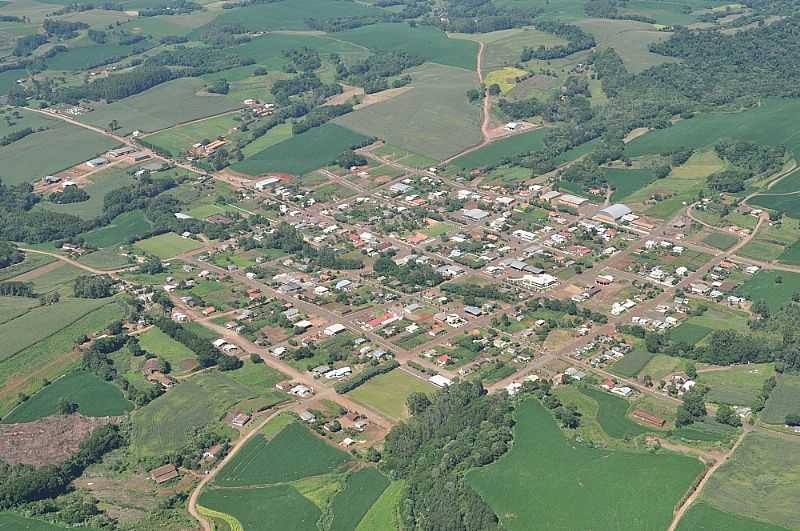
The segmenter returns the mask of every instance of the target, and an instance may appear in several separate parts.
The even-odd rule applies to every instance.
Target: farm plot
[[[386,488],[378,499],[364,516],[356,527],[356,531],[394,531],[401,528],[400,524],[398,511],[402,498],[405,485],[405,481],[399,480],[393,482]]]
[[[24,260],[16,264],[0,269],[0,281],[8,280],[51,263],[56,260],[56,258],[43,254],[31,252],[26,252]]]
[[[92,230],[81,235],[88,244],[101,248],[105,248],[124,243],[132,238],[135,239],[151,231],[153,227],[152,223],[146,218],[143,211],[139,210],[135,210],[121,214],[112,220],[110,224],[98,229]]]
[[[531,28],[514,28],[516,29],[503,30],[480,34],[453,34],[454,37],[486,42],[482,63],[483,73],[500,68],[517,64],[525,47],[537,48],[542,45],[548,48],[566,44],[567,41],[554,35]]]
[[[406,400],[409,395],[415,392],[420,392],[429,394],[435,391],[434,387],[430,384],[401,370],[396,370],[377,376],[347,394],[355,400],[375,409],[380,412],[392,418],[403,419],[409,416],[406,406]]]
[[[800,525],[800,515],[796,509],[796,501],[800,496],[800,457],[798,442],[772,436],[758,432],[751,432],[746,435],[744,440],[733,455],[710,477],[701,497],[702,500],[722,511],[788,528],[795,529]]]
[[[334,471],[350,459],[349,455],[339,450],[313,434],[305,426],[293,421],[270,440],[262,436],[253,437],[220,471],[215,479],[215,485],[222,487],[240,487],[289,482]]]
[[[56,525],[40,520],[25,517],[9,512],[0,512],[0,530],[6,531],[62,531],[71,528]],[[88,531],[101,531],[95,528],[82,528]]]
[[[772,210],[784,212],[787,215],[796,219],[800,218],[800,196],[795,194],[779,195],[775,195],[759,194],[748,200],[750,204]]]
[[[140,345],[144,350],[153,354],[167,361],[171,365],[172,371],[178,374],[187,372],[197,367],[197,361],[194,353],[181,343],[176,341],[159,329],[155,327],[139,336]]]
[[[782,178],[769,188],[768,192],[772,194],[777,194],[797,192],[800,191],[800,169],[797,169]]]
[[[325,55],[334,53],[340,56],[346,63],[367,57],[370,51],[362,46],[338,39],[342,33],[336,33],[336,38],[320,35],[283,33],[272,33],[254,39],[242,45],[228,48],[227,51],[234,53],[244,59],[252,59],[259,65],[271,70],[280,70],[289,62],[284,53],[287,49],[308,48]]]
[[[662,530],[669,526],[675,506],[704,467],[698,460],[673,453],[650,454],[628,451],[591,448],[568,443],[549,412],[532,398],[517,407],[513,449],[496,463],[472,471],[467,474],[468,482],[500,517],[503,527],[511,531],[529,529],[532,521],[543,529],[583,529],[625,531]]]
[[[412,27],[405,23],[390,23],[365,26],[352,30],[336,33],[336,37],[374,51],[383,51],[402,52],[421,57],[427,62],[463,68],[467,70],[475,70],[477,54],[479,47],[477,43],[462,39],[451,39],[442,31],[432,26],[420,26]]]
[[[334,515],[330,531],[351,531],[357,528],[359,523],[384,492],[389,485],[389,480],[375,468],[370,467],[354,472],[348,477],[344,487],[333,500],[331,508]]]
[[[36,207],[46,210],[61,213],[75,215],[84,219],[91,219],[99,216],[103,213],[104,197],[110,192],[128,185],[134,182],[134,178],[128,173],[127,168],[112,167],[92,175],[88,177],[92,184],[83,188],[89,195],[89,199],[78,203],[60,204],[44,201],[40,202]]]
[[[292,485],[274,485],[276,486],[250,489],[206,489],[199,498],[200,512],[225,521],[231,531],[238,531],[263,529],[265,522],[275,522],[278,514],[281,531],[306,531],[316,528],[316,523],[321,514],[319,508],[301,494]]]
[[[656,30],[652,24],[630,20],[614,20],[589,18],[578,22],[578,26],[595,37],[598,47],[602,49],[612,48],[619,54],[628,70],[633,73],[638,73],[650,67],[669,62],[675,62],[676,59],[656,54],[649,51],[649,45],[665,40],[670,37],[671,33]]]
[[[772,311],[776,311],[783,305],[790,301],[792,294],[800,289],[800,273],[796,273],[785,271],[769,271],[763,270],[758,272],[737,289],[738,293],[753,301],[765,300]]]
[[[237,123],[233,114],[227,114],[166,129],[145,137],[147,142],[169,153],[174,157],[182,155],[196,143],[206,140],[212,140],[218,137],[227,135],[232,128],[236,127]]]
[[[724,424],[717,422],[713,417],[707,417],[702,420],[680,428],[674,431],[673,435],[676,439],[688,441],[711,443],[722,442],[720,443],[730,444],[737,433],[736,429]]]
[[[97,104],[93,111],[82,115],[79,119],[85,123],[104,128],[113,120],[117,120],[119,125],[118,134],[127,134],[135,130],[150,132],[171,127],[177,124],[226,112],[241,107],[241,102],[233,95],[214,95],[203,93],[205,82],[197,78],[180,78],[154,87],[142,93],[105,105]]]
[[[793,265],[800,265],[800,241],[793,244],[785,249],[782,254],[778,258],[778,260],[783,263]]]
[[[100,379],[92,373],[80,371],[75,371],[59,379],[45,387],[31,398],[15,409],[3,419],[4,423],[30,422],[47,416],[59,414],[59,402],[64,399],[78,404],[78,410],[82,415],[92,417],[119,416],[133,409],[133,404],[125,399],[120,389],[113,384]]]
[[[749,406],[756,400],[762,388],[764,381],[774,374],[774,364],[769,363],[765,364],[753,364],[721,370],[699,372],[698,381],[711,389],[706,397],[709,401],[724,404]]]
[[[156,256],[160,258],[171,258],[176,256],[199,248],[203,246],[201,242],[180,236],[174,233],[166,233],[143,240],[136,243],[136,247],[148,253]]]
[[[345,150],[366,141],[367,137],[344,127],[331,123],[314,128],[264,149],[240,162],[231,166],[231,170],[253,176],[257,176],[269,172],[278,172],[302,175],[328,164]],[[314,150],[309,150],[309,146],[313,146]]]
[[[408,71],[412,78],[412,89],[389,100],[366,107],[336,119],[336,122],[362,134],[382,138],[391,144],[436,160],[443,160],[481,141],[479,107],[469,103],[465,95],[467,90],[478,86],[477,73],[453,67],[427,64]]]
[[[613,373],[628,377],[634,377],[652,360],[655,354],[648,352],[644,347],[640,347],[634,349],[626,354],[623,358],[613,364],[610,369]]]
[[[727,250],[734,246],[739,240],[737,236],[730,234],[716,232],[712,232],[702,240],[704,241],[702,242],[715,248],[722,250]]]
[[[627,415],[630,405],[628,401],[623,398],[612,395],[610,393],[593,388],[581,388],[581,392],[595,401],[598,405],[598,409],[597,420],[601,427],[609,436],[620,439],[632,437],[645,433],[650,430],[628,419]]]
[[[695,502],[685,514],[677,528],[677,531],[716,531],[720,530],[731,531],[786,531],[785,528],[718,510],[709,504],[702,502]]]
[[[71,283],[80,276],[86,274],[82,269],[60,261],[58,264],[51,264],[38,270],[35,270],[19,278],[33,283],[35,293],[47,293],[58,290],[66,295],[71,295]]]
[[[606,169],[604,173],[609,185],[613,188],[614,192],[611,198],[611,202],[623,202],[628,196],[653,182],[657,179],[656,173],[654,169]]]
[[[94,45],[74,47],[69,48],[65,51],[57,54],[45,61],[48,69],[53,70],[78,72],[109,63],[152,48],[156,44],[148,40],[144,40],[131,45],[113,44]]]
[[[22,297],[1,296],[0,299],[0,324],[10,321],[26,313],[40,304],[37,299]]]
[[[783,424],[787,414],[800,414],[800,376],[792,375],[782,375],[778,380],[778,384],[771,393],[761,417],[764,422],[771,424]]]
[[[271,129],[264,135],[246,145],[242,150],[244,157],[250,157],[267,148],[282,142],[292,137],[292,125],[287,123],[279,125]]]
[[[461,156],[452,161],[453,166],[460,169],[468,170],[501,164],[505,160],[518,155],[543,149],[547,129],[538,129],[493,142],[484,147]]]

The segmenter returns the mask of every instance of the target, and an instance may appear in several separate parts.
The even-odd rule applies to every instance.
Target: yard
[[[375,409],[380,412],[392,418],[400,420],[408,418],[409,414],[406,407],[406,400],[409,395],[415,392],[430,394],[435,391],[436,387],[398,368],[388,373],[379,375],[371,379],[366,383],[347,394],[353,399]]]
[[[201,242],[180,236],[171,232],[162,234],[137,242],[136,247],[149,254],[151,254],[163,259],[170,258],[177,256],[199,248],[203,246]]]

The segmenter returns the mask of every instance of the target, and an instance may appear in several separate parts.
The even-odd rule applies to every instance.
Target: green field
[[[139,210],[135,210],[121,214],[112,220],[110,224],[98,229],[92,230],[81,235],[88,244],[101,248],[105,248],[122,244],[132,238],[143,235],[149,232],[153,229],[153,225],[145,216],[143,211]]]
[[[482,148],[455,159],[451,164],[457,168],[469,170],[477,168],[496,165],[511,157],[539,150],[544,147],[544,138],[547,132],[543,127],[536,130],[516,135],[496,141]]]
[[[406,399],[412,393],[416,392],[431,393],[436,389],[430,384],[401,370],[394,370],[388,373],[379,375],[371,379],[366,383],[347,394],[353,399],[374,408],[378,411],[396,419],[403,419],[409,416],[406,406]]]
[[[778,380],[778,384],[772,392],[765,408],[760,417],[764,422],[772,424],[784,424],[786,414],[800,414],[800,376],[784,374]]]
[[[157,328],[154,327],[143,334],[139,336],[140,346],[146,351],[154,354],[170,363],[173,372],[178,374],[186,372],[197,366],[196,358],[194,353],[181,343],[178,342]]]
[[[793,529],[800,527],[800,514],[797,510],[797,501],[800,497],[800,453],[797,441],[791,441],[757,432],[751,432],[745,436],[744,440],[731,457],[709,478],[702,495],[702,499],[722,511]]]
[[[721,250],[727,250],[734,246],[739,241],[738,237],[732,234],[714,232],[711,233],[702,240],[706,244]]]
[[[76,71],[81,71],[111,62],[115,59],[126,57],[137,51],[141,51],[153,47],[154,43],[147,41],[142,41],[132,45],[110,44],[83,46],[70,48],[66,51],[57,54],[53,57],[46,60],[47,68],[51,70]]]
[[[800,218],[800,201],[798,201],[798,195],[793,194],[785,195],[763,195],[759,194],[748,200],[749,204],[777,211],[782,211],[787,215],[796,219]]]
[[[427,62],[463,68],[469,70],[475,70],[478,48],[478,43],[460,39],[451,39],[442,31],[432,26],[420,26],[412,27],[404,23],[394,23],[392,24],[376,24],[362,27],[348,31],[335,33],[335,37],[375,51],[383,51],[402,52],[421,57]]]
[[[105,248],[81,256],[78,260],[81,264],[98,269],[107,270],[121,268],[129,265],[128,257],[120,255],[117,249],[111,248]]]
[[[3,182],[8,185],[36,181],[46,175],[53,174],[95,157],[116,146],[117,142],[97,133],[64,122],[60,120],[41,116],[29,111],[23,111],[23,120],[16,120],[16,125],[11,129],[3,121],[0,127],[0,136],[27,127],[48,127],[45,131],[37,132],[0,149],[0,164]]]
[[[181,156],[196,143],[206,140],[213,140],[220,136],[227,136],[228,132],[237,125],[234,114],[227,114],[166,129],[145,137],[147,142],[169,153],[174,157]]]
[[[33,252],[26,252],[24,260],[22,262],[0,269],[0,281],[5,281],[13,278],[23,273],[37,269],[42,266],[52,262],[57,259],[51,256]]]
[[[604,174],[609,184],[614,190],[611,200],[613,202],[622,202],[631,194],[648,185],[656,180],[656,173],[654,169],[605,169]]]
[[[677,528],[677,531],[718,531],[722,530],[729,531],[785,531],[786,528],[780,527],[721,511],[704,502],[695,502],[685,514]]]
[[[171,258],[176,256],[199,248],[203,246],[201,242],[180,236],[171,232],[158,235],[136,243],[136,247],[148,253],[156,256],[160,258]]]
[[[338,39],[341,33],[337,33],[333,36],[310,34],[280,33],[270,33],[238,46],[229,48],[226,50],[235,53],[243,59],[252,59],[259,65],[269,70],[282,70],[289,62],[283,52],[290,49],[307,48],[326,55],[334,53],[338,55],[347,63],[366,58],[371,52],[361,46]]]
[[[316,528],[316,523],[321,514],[316,505],[303,496],[292,485],[276,485],[268,487],[249,489],[205,489],[199,499],[200,505],[234,518],[241,527],[245,531],[263,529],[266,522],[275,522],[279,514],[280,531],[308,531]]]
[[[59,414],[58,407],[60,400],[65,399],[78,404],[81,415],[92,417],[121,416],[133,409],[133,405],[125,399],[120,389],[113,384],[100,379],[92,373],[77,371],[60,378],[44,388],[2,420],[6,423],[29,422],[48,416]]]
[[[38,300],[33,298],[5,296],[0,296],[0,324],[10,321],[26,313],[39,305]]]
[[[670,333],[670,338],[677,342],[682,342],[690,345],[694,345],[703,339],[713,331],[710,328],[696,324],[685,322],[674,328]]]
[[[778,258],[779,261],[786,264],[795,265],[800,265],[800,241],[794,243],[790,246],[786,248]]]
[[[620,56],[629,72],[638,73],[650,67],[669,62],[675,62],[674,58],[656,54],[649,51],[649,45],[662,41],[670,37],[670,33],[658,31],[651,24],[630,20],[587,19],[580,21],[577,25],[594,36],[600,49],[613,48]]]
[[[699,460],[672,453],[651,454],[628,451],[591,448],[567,442],[548,411],[535,400],[531,399],[517,407],[513,449],[497,462],[468,473],[467,480],[499,516],[504,530],[529,530],[533,521],[539,529],[591,529],[595,531],[652,531],[666,529],[672,518],[673,509],[703,468]]]
[[[636,348],[629,352],[621,359],[613,364],[610,369],[613,373],[629,377],[635,377],[650,361],[656,355],[648,352],[644,347]]]
[[[382,10],[365,4],[332,0],[284,0],[265,4],[259,4],[225,11],[213,21],[211,25],[230,24],[241,24],[250,31],[281,30],[303,30],[309,28],[307,22],[310,17],[319,21],[324,21],[344,17],[351,17],[377,15],[382,14]]]
[[[90,176],[91,184],[83,189],[89,194],[89,199],[78,203],[58,204],[45,201],[39,203],[38,208],[56,212],[75,215],[85,219],[90,219],[100,216],[103,212],[103,208],[105,195],[112,191],[135,182],[133,176],[128,174],[127,169],[112,167]]]
[[[730,444],[737,433],[736,429],[724,424],[717,422],[713,417],[707,417],[702,420],[680,428],[674,431],[674,437],[687,441],[711,443],[719,443]]]
[[[242,150],[243,155],[246,157],[250,157],[267,148],[282,142],[292,137],[292,126],[289,124],[282,124],[271,129],[264,135],[246,145]]]
[[[97,104],[94,111],[81,115],[80,120],[85,123],[104,128],[113,120],[117,120],[119,127],[116,134],[127,134],[135,130],[150,132],[174,126],[178,124],[229,111],[241,107],[241,102],[236,95],[207,95],[202,92],[206,82],[197,78],[180,78],[154,87],[142,93],[105,105]]]
[[[776,311],[783,305],[790,301],[792,294],[800,289],[800,273],[796,273],[785,271],[769,271],[763,270],[758,272],[737,289],[737,293],[744,296],[753,301],[765,300],[772,311]],[[781,283],[775,282],[778,277],[783,278]]]
[[[353,531],[390,484],[389,480],[375,468],[371,467],[354,472],[348,477],[343,490],[339,492],[333,500],[331,508],[334,515],[330,531]]]
[[[700,372],[698,376],[699,382],[711,388],[706,398],[712,402],[735,405],[750,406],[757,398],[762,388],[763,382],[774,374],[774,366],[771,362],[764,364],[753,364],[721,370]]]
[[[442,160],[480,142],[482,138],[480,131],[480,110],[478,106],[469,103],[465,95],[467,90],[478,87],[477,73],[453,67],[430,64],[426,64],[408,71],[412,78],[412,89],[383,102],[372,105],[336,119],[336,122],[363,134],[384,139],[390,144],[436,160]]]
[[[261,393],[272,394],[276,396],[280,396],[275,389],[275,384],[288,378],[284,374],[262,362],[257,364],[247,359],[242,367],[233,371],[226,372],[226,376]]]
[[[769,188],[769,193],[788,193],[800,191],[800,169],[796,169],[782,178]]]
[[[597,419],[601,427],[609,436],[620,439],[631,438],[646,432],[650,430],[634,422],[627,417],[627,413],[630,407],[630,403],[625,399],[595,388],[581,388],[581,392],[595,401],[598,405],[598,412]]]
[[[328,164],[344,151],[366,140],[365,136],[332,123],[328,123],[322,126],[314,128],[269,147],[231,166],[232,170],[254,176],[262,175],[268,172],[279,172],[302,175]],[[309,146],[314,146],[314,150],[309,150]]]
[[[5,512],[0,512],[0,530],[5,531],[62,531],[66,529],[73,529],[75,528],[55,525],[44,521],[24,517],[13,513]],[[89,531],[101,531],[95,528],[82,527],[82,529]]]
[[[477,34],[454,34],[460,38],[486,42],[482,64],[484,72],[489,71],[518,63],[522,52],[526,46],[536,48],[540,46],[551,47],[566,44],[567,41],[554,35],[531,28],[513,28],[515,29],[502,30],[489,33]]]
[[[364,516],[356,527],[356,531],[395,531],[401,528],[400,524],[398,511],[402,498],[405,485],[405,481],[398,480],[392,482],[383,492],[378,499]]]
[[[304,425],[294,422],[284,428],[273,438],[269,440],[262,436],[252,437],[215,477],[215,484],[221,487],[239,487],[283,483],[334,471],[350,459],[349,455],[314,435]]]

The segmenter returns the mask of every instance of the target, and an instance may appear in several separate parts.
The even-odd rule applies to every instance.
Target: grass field
[[[753,205],[778,211],[782,211],[787,215],[796,219],[800,218],[800,205],[798,201],[798,195],[790,194],[792,195],[757,195],[747,201]]]
[[[638,373],[642,375],[650,375],[653,380],[657,382],[666,376],[672,373],[685,370],[686,360],[679,358],[662,354],[658,354],[648,362],[648,364]]]
[[[482,41],[486,43],[482,65],[484,72],[493,70],[518,63],[522,52],[526,46],[536,48],[540,46],[551,47],[566,44],[565,40],[552,34],[547,33],[531,28],[516,28],[480,34],[454,34],[459,38]]]
[[[104,270],[115,269],[127,266],[129,263],[128,258],[119,254],[117,249],[111,248],[107,248],[98,250],[82,256],[78,260],[81,264],[98,269]]]
[[[770,363],[764,364],[754,364],[717,371],[700,372],[698,376],[698,382],[707,385],[710,389],[707,399],[712,402],[735,405],[749,406],[755,401],[761,390],[764,381],[774,374],[774,365]]]
[[[389,480],[375,468],[371,467],[354,472],[348,477],[343,490],[339,492],[333,500],[331,508],[334,515],[330,531],[353,531],[390,484]]]
[[[173,373],[178,374],[185,373],[197,366],[196,358],[194,353],[181,343],[176,341],[159,329],[155,327],[139,336],[140,345],[145,351],[150,352],[170,363]]]
[[[144,211],[136,210],[121,214],[112,220],[110,224],[104,227],[87,232],[82,235],[85,241],[91,245],[101,248],[106,248],[124,243],[130,238],[143,235],[152,230],[153,226],[151,222],[145,218]]]
[[[95,110],[79,117],[82,122],[104,128],[113,120],[117,120],[119,127],[116,134],[127,134],[135,130],[150,132],[174,126],[178,124],[229,111],[241,107],[241,103],[234,93],[225,96],[215,95],[205,95],[201,93],[206,83],[198,78],[180,78],[157,86],[139,94],[105,105],[96,105]]]
[[[518,406],[516,413],[517,423],[514,429],[514,447],[496,463],[468,472],[467,480],[499,516],[504,530],[528,530],[532,521],[540,529],[582,529],[624,531],[662,530],[669,526],[675,504],[679,501],[704,466],[695,459],[671,453],[652,454],[593,448],[568,443],[548,411],[532,398]]]
[[[515,67],[505,67],[493,71],[486,75],[484,79],[485,85],[490,86],[496,83],[500,88],[501,94],[505,95],[509,93],[516,85],[518,78],[524,76],[529,72]]]
[[[769,188],[769,193],[788,193],[800,191],[800,169],[797,169],[792,172],[781,179]]]
[[[648,185],[656,180],[656,173],[654,169],[605,169],[604,174],[609,184],[614,190],[611,200],[613,202],[622,202],[631,194]]]
[[[3,281],[11,279],[23,273],[37,269],[42,266],[52,262],[57,259],[48,255],[30,252],[27,252],[23,261],[8,267],[0,269],[0,281]]]
[[[336,38],[347,41],[374,51],[390,51],[403,52],[421,57],[427,62],[463,68],[469,70],[475,70],[476,66],[477,54],[479,47],[477,43],[466,40],[449,38],[446,33],[432,26],[419,25],[413,28],[404,23],[394,23],[390,24],[374,24],[335,34]]]
[[[734,428],[718,422],[712,417],[708,417],[677,429],[672,433],[675,438],[687,441],[714,443],[720,442],[730,444],[737,432]]]
[[[778,384],[772,392],[761,417],[764,422],[772,424],[784,424],[786,414],[800,414],[800,376],[792,375],[783,375],[778,379]]]
[[[76,366],[80,357],[79,353],[73,350],[76,342],[82,336],[96,332],[105,328],[113,321],[122,317],[122,308],[118,305],[106,300],[106,304],[85,315],[69,325],[21,351],[16,355],[0,362],[0,415],[4,415],[10,410],[20,393],[32,394],[38,391],[46,379],[52,381]]]
[[[322,55],[337,54],[347,63],[366,58],[370,52],[362,46],[345,41],[338,38],[341,33],[336,33],[335,36],[285,33],[272,33],[251,40],[239,46],[226,48],[228,52],[232,52],[245,59],[252,59],[259,65],[271,71],[281,69],[289,62],[283,52],[288,49],[307,48],[317,51]]]
[[[226,136],[230,130],[236,126],[238,122],[234,118],[235,114],[228,114],[208,119],[177,126],[160,131],[145,138],[147,142],[175,156],[183,155],[193,145],[204,140],[213,140],[219,136]]]
[[[547,130],[543,128],[496,141],[484,147],[466,154],[453,160],[451,164],[457,168],[469,170],[477,168],[496,165],[514,156],[542,149]]]
[[[256,364],[248,359],[241,368],[236,370],[227,372],[226,376],[250,388],[263,393],[275,393],[274,385],[279,382],[288,378],[284,374],[263,363]]]
[[[675,62],[675,59],[650,52],[649,45],[669,38],[670,33],[655,30],[652,24],[629,20],[590,19],[581,20],[577,25],[594,36],[599,49],[613,48],[620,56],[629,72],[638,73],[650,67],[669,62]]]
[[[55,173],[92,158],[116,146],[117,142],[104,136],[53,118],[46,118],[29,111],[22,111],[23,120],[16,120],[16,125],[11,128],[7,127],[4,121],[0,127],[0,136],[7,134],[11,130],[15,131],[28,127],[48,127],[45,131],[37,132],[0,149],[0,164],[3,182],[8,185],[35,181],[46,175]],[[41,156],[44,152],[48,156]]]
[[[0,512],[0,530],[5,531],[56,531],[68,529],[73,529],[67,527],[59,526],[43,521],[24,517],[10,512]],[[97,528],[82,528],[88,531],[99,531]]]
[[[800,241],[794,243],[790,246],[786,248],[778,258],[779,261],[786,264],[795,265],[800,265]]]
[[[113,384],[100,379],[92,373],[76,371],[57,380],[44,388],[2,420],[5,423],[30,422],[46,416],[59,414],[58,406],[61,399],[65,399],[78,404],[81,415],[92,417],[120,416],[133,409],[133,405],[125,399],[120,389]]]
[[[710,328],[696,324],[685,322],[675,328],[670,332],[670,336],[674,341],[683,342],[690,345],[694,345],[703,339],[713,331]]]
[[[203,246],[201,242],[183,237],[173,233],[165,233],[135,243],[138,248],[148,253],[156,256],[160,258],[170,258],[199,248]]]
[[[400,525],[398,512],[402,497],[406,481],[398,480],[390,483],[378,499],[364,516],[356,527],[356,531],[394,531],[401,528]]]
[[[75,215],[85,219],[90,219],[100,216],[103,212],[103,207],[105,195],[112,191],[135,182],[134,178],[127,173],[127,168],[112,167],[90,176],[91,184],[83,189],[89,194],[89,199],[78,203],[58,204],[45,201],[40,202],[37,207],[56,212]]]
[[[738,293],[753,301],[765,300],[772,311],[776,311],[783,305],[790,301],[792,294],[800,289],[800,273],[796,273],[785,271],[771,271],[761,270],[737,289]],[[779,277],[783,280],[779,283],[775,281]]]
[[[609,436],[620,439],[631,438],[648,431],[646,428],[630,420],[627,415],[631,403],[620,397],[615,396],[607,392],[594,388],[581,388],[581,392],[594,400],[599,406],[597,419],[601,427]]]
[[[734,454],[709,479],[701,499],[723,511],[793,529],[800,527],[800,514],[797,510],[796,502],[800,497],[800,452],[798,452],[798,443],[758,432],[753,432],[746,435],[744,440]]]
[[[145,51],[155,45],[149,41],[141,41],[132,45],[110,44],[83,46],[70,48],[66,51],[57,54],[53,57],[46,60],[47,69],[53,70],[74,71],[74,72],[86,70],[96,66],[106,64],[114,59],[126,57],[135,52]]]
[[[469,103],[465,95],[467,90],[478,87],[477,73],[453,67],[427,64],[408,71],[412,78],[412,89],[381,103],[375,104],[338,118],[336,122],[362,134],[382,138],[391,144],[412,152],[437,160],[443,160],[481,141],[480,126],[480,110],[478,106]]]
[[[38,299],[22,297],[1,296],[0,299],[0,324],[10,321],[26,313],[39,305]]]
[[[206,489],[199,498],[199,505],[223,513],[233,518],[241,527],[231,526],[231,531],[262,529],[266,522],[275,522],[278,514],[282,531],[307,531],[316,528],[316,522],[321,514],[316,505],[303,496],[292,485],[278,485],[269,487],[250,489]]]
[[[347,149],[366,140],[365,136],[341,126],[331,123],[317,127],[266,148],[238,163],[231,166],[232,170],[254,176],[262,175],[268,172],[282,172],[297,175],[302,175],[326,165]],[[315,146],[312,151],[307,148],[311,145]]]
[[[72,283],[78,277],[87,274],[84,270],[66,263],[62,263],[56,264],[54,268],[37,276],[37,271],[32,272],[28,280],[32,282],[36,293],[48,293],[54,291],[60,291],[63,295],[72,296]]]
[[[785,531],[786,528],[780,527],[718,510],[707,503],[701,502],[695,502],[685,514],[677,528],[677,531],[718,531],[722,530],[729,531]]]
[[[225,466],[215,478],[215,484],[222,487],[239,487],[283,483],[333,471],[350,459],[349,455],[339,450],[310,432],[306,427],[296,421],[283,428],[271,441],[262,436],[253,437]]]
[[[655,354],[648,352],[644,347],[635,348],[626,354],[623,358],[613,364],[610,369],[613,373],[629,377],[634,377],[652,360]]]
[[[403,419],[409,416],[406,406],[406,399],[412,393],[416,392],[431,393],[436,389],[426,382],[401,370],[395,370],[388,373],[376,376],[363,385],[348,393],[351,398],[374,408],[378,411],[396,419]]]
[[[248,31],[282,30],[301,30],[308,29],[307,20],[311,18],[320,21],[324,21],[344,17],[351,17],[377,15],[383,13],[381,9],[354,2],[344,2],[333,0],[284,0],[265,4],[253,5],[238,9],[228,10],[212,21],[211,25],[230,24],[242,24]]]
[[[702,242],[715,248],[723,250],[727,250],[734,246],[739,241],[738,237],[732,234],[713,232],[704,238]]]
[[[250,157],[267,148],[282,142],[292,137],[292,128],[291,124],[283,124],[273,128],[264,135],[246,145],[242,150],[243,155],[246,157]]]

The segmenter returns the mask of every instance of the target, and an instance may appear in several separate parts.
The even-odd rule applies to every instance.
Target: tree
[[[678,409],[676,421],[676,426],[679,427],[690,424],[706,416],[707,412],[705,405],[705,389],[699,388],[701,386],[695,386],[683,395],[683,404]]]
[[[120,127],[118,122],[116,119],[112,119],[109,123],[108,125],[108,129],[113,132],[119,129]]]
[[[113,293],[113,281],[109,275],[99,275],[95,276],[83,275],[75,279],[73,287],[73,292],[75,297],[96,299],[110,297]]]
[[[416,415],[426,410],[431,405],[431,401],[425,393],[418,392],[414,392],[407,397],[406,404],[409,411],[412,415]]]
[[[734,410],[729,406],[723,403],[718,409],[715,417],[718,422],[732,426],[736,427],[741,426],[742,423],[741,420]]]
[[[261,357],[261,356],[256,353],[252,353],[250,356],[251,362],[255,364],[259,364],[264,362],[264,361]]]
[[[693,362],[689,362],[686,367],[686,373],[688,377],[689,378],[693,380],[697,378],[697,373],[696,366]]]
[[[482,99],[482,92],[477,89],[470,89],[465,92],[467,93],[466,94],[467,98],[470,103],[474,103]]]
[[[501,93],[501,89],[499,85],[499,84],[494,83],[496,84],[493,84],[488,87],[488,91],[489,95],[496,96],[500,94]]]
[[[789,426],[800,426],[800,414],[787,414],[785,418],[785,424]]]
[[[76,412],[79,407],[77,403],[68,400],[64,398],[61,398],[58,403],[58,408],[59,414],[64,415],[70,415]]]

